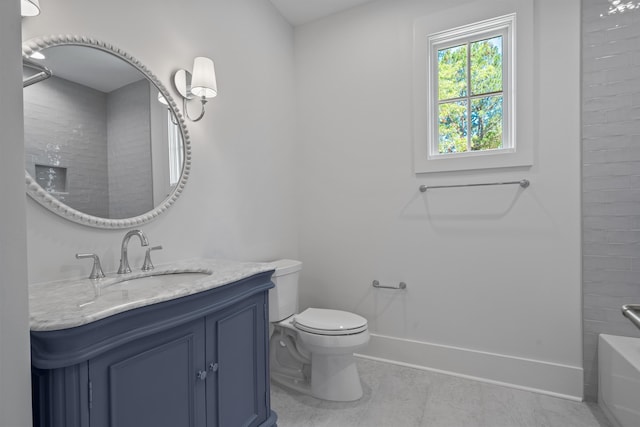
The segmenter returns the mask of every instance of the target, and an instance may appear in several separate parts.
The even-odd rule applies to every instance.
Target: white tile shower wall
[[[67,192],[56,196],[71,207],[92,215],[107,216],[109,206],[107,158],[106,94],[82,85],[55,76],[24,89],[25,144],[26,169],[35,178],[35,164],[65,167],[67,172]]]
[[[620,308],[624,303],[640,303],[640,11],[603,17],[599,15],[607,10],[608,3],[602,0],[583,0],[582,22],[583,42],[583,103],[582,110],[583,132],[583,180],[582,187],[583,209],[583,290],[585,398],[591,401],[597,399],[597,336],[601,333],[640,337],[640,331],[621,315]]]
[[[153,208],[153,193],[151,155],[150,108],[150,83],[143,79],[108,93],[107,100],[107,111],[109,190],[109,218],[125,218],[137,216],[149,211]]]

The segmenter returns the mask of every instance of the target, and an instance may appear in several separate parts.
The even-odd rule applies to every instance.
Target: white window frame
[[[515,13],[428,36],[428,61],[429,77],[428,116],[430,124],[428,138],[428,159],[440,159],[451,157],[490,155],[500,152],[515,152],[514,132],[515,126],[513,108],[515,104],[514,98],[513,81],[514,72],[513,65],[514,52],[513,29],[515,22]],[[455,153],[439,153],[439,78],[438,73],[439,67],[438,54],[440,50],[467,44],[467,83],[471,79],[470,44],[474,42],[496,37],[502,35],[502,69],[503,125],[502,148],[489,150],[470,151]],[[468,86],[466,98],[469,102],[467,108],[471,109],[470,101],[475,97],[483,97],[472,95]],[[471,129],[470,117],[467,115],[468,139],[471,138],[470,127]]]
[[[170,188],[175,187],[180,181],[182,174],[182,167],[184,156],[184,149],[182,141],[182,136],[180,128],[177,124],[173,122],[173,112],[169,109],[167,109],[167,134],[169,166],[169,184]]]
[[[416,173],[425,173],[527,166],[533,165],[534,154],[535,114],[534,105],[535,101],[534,20],[533,0],[478,0],[468,4],[449,8],[418,19],[414,24],[414,36],[413,109],[414,169]],[[460,153],[438,153],[438,116],[437,67],[435,74],[432,70],[437,66],[437,50],[450,46],[456,46],[467,40],[480,40],[506,28],[508,33],[503,39],[503,78],[504,82],[503,115],[503,148]]]

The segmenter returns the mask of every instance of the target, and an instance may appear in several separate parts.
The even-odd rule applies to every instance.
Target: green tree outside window
[[[502,36],[497,36],[488,39],[473,41],[460,45],[438,50],[438,141],[440,154],[496,149],[503,148],[503,73]]]

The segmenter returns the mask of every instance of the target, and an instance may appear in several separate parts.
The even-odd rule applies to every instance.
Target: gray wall
[[[153,256],[155,264],[196,257],[210,257],[251,260],[266,260],[284,257],[296,258],[298,246],[295,159],[297,141],[294,135],[294,78],[292,29],[283,19],[269,0],[244,0],[204,2],[159,2],[155,0],[114,0],[107,2],[79,0],[55,0],[55,7],[48,7],[36,18],[23,20],[23,39],[52,34],[83,34],[105,41],[134,56],[154,73],[173,95],[171,77],[177,68],[191,69],[194,56],[208,56],[215,60],[219,87],[219,95],[207,105],[207,113],[201,122],[187,122],[191,141],[191,175],[182,195],[172,207],[152,222],[141,226],[153,245],[162,244],[164,249]],[[126,230],[100,230],[78,225],[53,214],[27,198],[29,280],[33,283],[88,275],[91,266],[75,259],[73,254],[82,251],[98,253],[106,273],[118,270],[119,244]],[[168,22],[186,14],[190,17],[190,26],[151,26],[140,32],[140,22],[151,19],[155,22]],[[139,268],[143,263],[144,249],[131,244],[129,252],[132,267]],[[192,114],[197,113],[198,104],[193,103]]]
[[[1,186],[0,227],[0,427],[31,427],[31,410],[28,306],[26,228],[23,161],[24,157],[21,78],[19,1],[15,0],[4,1],[0,2],[0,50],[2,57],[0,64],[0,128],[0,178]]]
[[[595,400],[597,396],[597,336],[601,333],[640,337],[640,331],[621,315],[620,308],[624,303],[640,303],[640,61],[640,12],[633,12],[600,18],[600,14],[606,11],[608,2],[600,0],[583,0],[583,184],[583,284],[585,399]]]
[[[107,127],[105,118],[107,111],[107,94],[61,78],[53,77],[47,80],[28,87],[24,91],[26,170],[35,178],[35,164],[64,167],[67,172],[67,188],[65,193],[56,193],[55,197],[77,210],[100,217],[107,217],[109,212],[109,198],[107,160]]]
[[[151,156],[150,112],[150,83],[143,79],[109,93],[107,103],[108,118],[107,123],[108,134],[109,194],[109,218],[125,218],[137,216],[153,209],[153,198]]]
[[[535,16],[535,161],[532,167],[414,175],[412,168],[414,136],[412,130],[413,25],[416,19],[448,10],[467,23],[480,20],[476,11],[483,2],[444,2],[405,0],[388,0],[375,2],[295,28],[295,42],[299,167],[300,257],[304,264],[301,277],[301,307],[328,307],[356,312],[368,319],[372,340],[364,352],[371,356],[460,373],[581,398],[583,389],[580,218],[580,0],[535,0]],[[510,181],[525,178],[532,182],[527,190],[506,186],[418,192],[420,184],[442,185]],[[407,293],[379,292],[371,288],[373,278],[385,283],[407,282]],[[545,314],[534,318],[523,314],[523,303],[530,310]]]

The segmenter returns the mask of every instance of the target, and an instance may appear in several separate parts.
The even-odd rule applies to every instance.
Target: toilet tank
[[[271,279],[276,286],[269,290],[269,318],[270,322],[274,322],[282,320],[298,312],[298,283],[299,275],[302,265],[300,261],[285,259],[273,261],[275,271]]]

